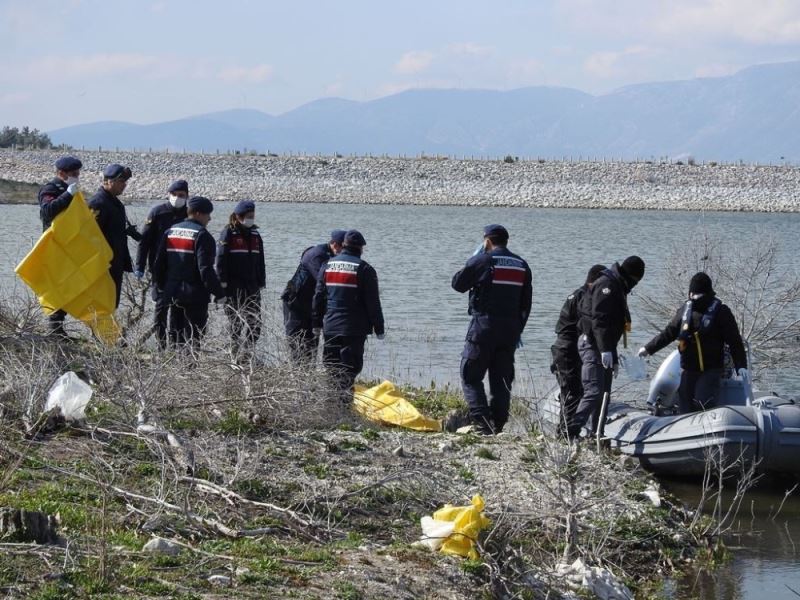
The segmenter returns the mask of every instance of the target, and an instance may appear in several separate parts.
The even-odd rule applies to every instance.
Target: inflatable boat
[[[676,349],[661,365],[651,383],[646,408],[638,408],[622,403],[610,402],[605,420],[603,438],[609,446],[624,454],[637,457],[643,466],[654,473],[677,476],[695,476],[704,474],[708,466],[726,465],[729,474],[738,469],[754,469],[758,473],[800,476],[800,406],[794,399],[773,394],[754,392],[749,381],[732,375],[722,380],[720,398],[716,407],[705,411],[680,415],[674,414],[680,377],[680,357]],[[540,406],[542,420],[546,426],[555,428],[560,418],[560,404],[556,392],[547,397]],[[586,430],[584,434],[591,437],[595,434]]]

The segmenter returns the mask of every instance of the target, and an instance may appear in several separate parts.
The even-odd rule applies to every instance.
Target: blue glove
[[[614,365],[613,364],[613,352],[601,352],[601,362],[604,369],[612,369]]]
[[[144,273],[141,271],[136,270],[134,273],[133,273],[136,279],[140,280],[144,277]]]

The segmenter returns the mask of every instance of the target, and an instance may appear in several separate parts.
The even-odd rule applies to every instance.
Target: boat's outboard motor
[[[647,403],[654,415],[658,416],[675,413],[675,402],[680,383],[681,375],[680,355],[678,350],[674,350],[661,364],[656,374],[651,381]]]

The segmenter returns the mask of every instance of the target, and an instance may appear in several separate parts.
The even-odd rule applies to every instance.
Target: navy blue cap
[[[106,179],[116,179],[121,178],[126,180],[131,178],[132,174],[130,168],[124,166],[119,164],[113,163],[115,164],[109,164],[105,169],[102,176]]]
[[[188,181],[181,179],[175,181],[170,185],[168,189],[168,193],[183,192],[188,193]]]
[[[347,232],[344,230],[336,229],[332,231],[331,230],[330,239],[331,242],[335,242],[341,245],[344,245],[345,236]]]
[[[255,212],[255,203],[251,200],[243,200],[238,202],[234,209],[234,214],[241,216],[250,212]]]
[[[502,225],[496,224],[489,224],[484,229],[484,237],[495,236],[503,238],[507,240],[509,237],[508,231]]]
[[[210,199],[200,196],[194,196],[188,200],[187,207],[190,212],[195,212],[205,214],[211,214],[213,211],[213,205]]]
[[[72,156],[64,156],[55,161],[55,165],[56,169],[68,172],[78,170],[82,168],[82,162],[78,159]]]
[[[366,241],[363,235],[359,231],[355,230],[350,230],[345,233],[344,239],[344,245],[347,246],[362,247],[366,245]]]

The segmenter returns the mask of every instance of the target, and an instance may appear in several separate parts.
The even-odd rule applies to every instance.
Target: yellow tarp
[[[61,309],[75,318],[85,322],[97,336],[107,343],[114,343],[119,337],[119,328],[113,317],[116,300],[116,288],[108,270],[113,254],[91,211],[86,204],[82,193],[78,192],[66,210],[56,216],[51,225],[42,235],[33,248],[14,270],[18,276],[33,290],[46,313]]]
[[[394,425],[419,431],[428,431],[437,432],[442,431],[442,421],[425,417],[409,401],[405,399],[391,382],[385,381],[379,385],[369,388],[362,386],[355,386],[354,399],[354,405],[357,411],[368,419],[378,423]]]
[[[490,520],[482,513],[485,507],[484,499],[479,495],[474,495],[470,506],[453,506],[449,504],[438,510],[430,517],[423,517],[421,524],[423,529],[425,545],[434,549],[438,549],[445,554],[459,556],[475,560],[479,557],[476,547],[476,543],[480,532],[491,524]]]

